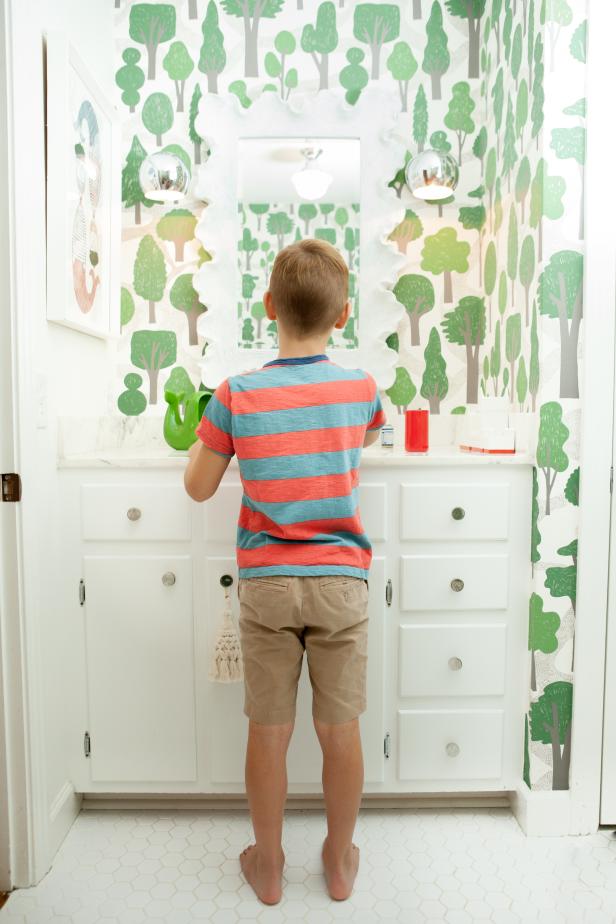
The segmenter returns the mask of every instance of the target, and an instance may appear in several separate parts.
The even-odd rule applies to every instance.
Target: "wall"
[[[262,91],[298,94],[326,86],[344,89],[351,100],[370,79],[389,87],[400,99],[399,132],[413,154],[428,146],[450,149],[461,162],[461,181],[454,200],[439,207],[413,199],[398,175],[389,179],[407,213],[390,238],[407,259],[394,290],[408,311],[389,342],[400,354],[395,383],[388,391],[390,419],[409,406],[429,406],[433,414],[461,413],[476,403],[480,394],[509,396],[511,410],[539,416],[533,512],[533,593],[529,602],[529,659],[532,675],[525,729],[524,780],[534,789],[566,788],[572,700],[580,405],[581,309],[583,245],[582,211],[584,143],[585,0],[475,0],[471,20],[462,0],[380,3],[390,39],[373,58],[362,29],[371,29],[369,6],[362,3],[270,0],[251,42],[246,42],[237,0],[192,0],[160,5],[166,32],[155,59],[139,41],[139,4],[116,0],[117,98],[124,117],[124,186],[123,275],[125,318],[110,406],[116,412],[123,376],[133,371],[130,343],[133,332],[149,328],[148,298],[156,298],[156,327],[171,331],[177,344],[177,361],[198,385],[197,361],[204,344],[189,344],[186,321],[170,303],[170,288],[177,275],[193,272],[204,256],[193,239],[186,242],[181,261],[158,225],[166,209],[140,203],[134,180],[140,158],[162,145],[176,145],[197,164],[204,154],[190,117],[201,93],[235,94],[245,107]],[[156,257],[162,284],[147,293],[137,254],[145,239]],[[145,414],[163,416],[161,401],[147,407]],[[197,218],[201,205],[191,199],[186,205]],[[170,366],[159,373],[162,381],[172,372]]]

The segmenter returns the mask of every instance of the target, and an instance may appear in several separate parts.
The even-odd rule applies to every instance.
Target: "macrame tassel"
[[[238,636],[232,614],[230,592],[229,588],[225,588],[225,602],[223,614],[223,619],[216,642],[209,676],[210,680],[221,682],[237,682],[243,680],[243,669],[240,640]]]

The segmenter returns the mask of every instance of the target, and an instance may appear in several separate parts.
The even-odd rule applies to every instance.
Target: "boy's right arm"
[[[374,396],[369,410],[370,417],[364,439],[363,446],[366,447],[375,442],[378,438],[380,429],[386,422],[386,417],[383,410],[378,390],[376,386],[376,382],[370,376],[374,389]]]

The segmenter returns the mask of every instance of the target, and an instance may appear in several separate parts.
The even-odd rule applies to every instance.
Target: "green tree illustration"
[[[269,204],[265,203],[251,203],[248,207],[251,212],[257,216],[257,229],[260,233],[261,230],[262,216],[269,211]]]
[[[262,18],[275,18],[284,5],[284,0],[221,0],[223,9],[228,15],[243,19],[244,29],[244,77],[258,77],[258,37],[259,25]]]
[[[298,212],[298,218],[305,223],[305,235],[307,238],[310,234],[310,222],[316,218],[318,214],[317,207],[311,203],[303,203],[299,205]]]
[[[398,414],[402,414],[406,410],[416,394],[416,388],[407,369],[403,367],[397,367],[394,382],[390,388],[386,389],[386,393],[397,409]]]
[[[257,279],[258,277],[250,273],[242,273],[242,296],[246,302],[246,311],[249,312],[249,303],[255,291]]]
[[[498,389],[501,366],[501,351],[500,328],[500,320],[497,320],[495,327],[494,343],[490,351],[489,372],[493,385],[494,396],[498,396]]]
[[[278,78],[281,99],[287,99],[291,90],[297,85],[297,70],[291,69],[286,73],[286,60],[289,55],[293,54],[296,49],[296,39],[290,31],[281,31],[275,36],[274,46],[280,57],[276,56],[273,52],[268,52],[265,57],[265,68],[268,75],[273,78]]]
[[[355,253],[359,243],[358,231],[349,226],[346,227],[344,238],[344,248],[347,252],[348,258],[347,260],[350,271],[354,268],[355,258]]]
[[[409,151],[405,152],[404,166],[399,169],[391,180],[388,182],[387,187],[394,189],[398,198],[401,198],[402,191],[406,184],[405,170],[408,163],[411,159],[411,155]]]
[[[122,171],[122,201],[124,208],[134,207],[135,224],[141,224],[141,206],[150,207],[155,204],[152,200],[148,200],[145,196],[139,180],[139,172],[141,165],[147,154],[136,135],[135,134]]]
[[[326,241],[334,246],[336,245],[336,239],[337,237],[335,228],[316,228],[314,234],[315,238]]]
[[[173,242],[175,251],[175,262],[184,262],[184,248],[186,243],[194,239],[197,220],[190,210],[182,208],[177,208],[169,211],[161,218],[156,227],[156,231],[160,239]]]
[[[393,79],[398,82],[402,111],[407,113],[408,109],[408,91],[410,81],[416,72],[418,65],[411,49],[407,42],[401,41],[396,43],[386,62]]]
[[[498,306],[499,313],[503,319],[503,317],[507,307],[507,276],[505,271],[503,270],[500,275],[499,279]]]
[[[561,623],[558,613],[551,611],[544,611],[544,600],[539,594],[533,592],[530,597],[529,604],[529,623],[528,648],[531,653],[531,691],[537,691],[535,651],[539,651],[545,654],[550,654],[557,650],[558,646],[557,632]]]
[[[505,3],[505,16],[503,26],[503,43],[505,54],[505,61],[510,64],[513,25],[513,9],[510,3]]]
[[[201,147],[203,143],[203,139],[196,130],[195,122],[198,112],[199,106],[199,102],[202,96],[202,92],[198,83],[196,83],[191,100],[189,116],[189,137],[194,146],[194,161],[198,166],[201,162]]]
[[[523,54],[523,41],[522,26],[518,25],[515,31],[512,46],[510,67],[511,65],[511,72],[517,90]]]
[[[500,135],[503,117],[504,107],[504,77],[503,68],[500,68],[493,86],[492,91],[494,122],[494,127],[496,138],[496,152],[497,158],[500,158]]]
[[[554,71],[556,47],[562,28],[570,25],[573,18],[573,14],[571,8],[566,0],[545,0],[545,19],[546,29],[550,44],[550,70]]]
[[[501,24],[502,18],[501,14],[502,10],[502,0],[492,0],[490,20],[491,27],[495,34],[497,47],[497,64],[500,65],[501,61]]]
[[[282,250],[284,246],[284,239],[286,235],[291,233],[294,228],[294,224],[290,217],[285,212],[279,211],[268,214],[267,229],[270,234],[277,237],[278,251]]]
[[[362,64],[365,54],[360,48],[351,48],[346,53],[346,58],[348,63],[341,71],[339,77],[340,84],[346,90],[345,99],[349,104],[354,105],[357,101],[362,91],[369,81],[369,76],[367,71]]]
[[[529,234],[525,237],[521,248],[519,269],[520,279],[525,292],[525,325],[528,326],[529,322],[529,300],[530,288],[535,276],[535,248],[533,236]]]
[[[385,341],[388,347],[398,353],[399,353],[399,336],[397,332],[394,332],[388,336]]]
[[[511,192],[511,173],[517,161],[518,157],[516,145],[516,140],[513,110],[510,97],[508,101],[503,150],[503,155],[502,170],[503,174],[507,179],[508,192]]]
[[[529,98],[528,85],[525,79],[521,80],[517,97],[515,117],[515,130],[517,139],[520,141],[520,147],[523,152],[524,149],[524,130],[528,120],[528,110]]]
[[[515,188],[515,197],[521,207],[521,223],[525,224],[525,207],[526,199],[528,195],[531,183],[531,171],[530,162],[526,156],[521,160],[516,179]]]
[[[483,344],[485,336],[485,306],[484,299],[476,296],[467,296],[462,298],[454,310],[446,313],[441,323],[447,340],[451,343],[462,345],[466,348],[466,368],[467,372],[466,389],[466,402],[476,404],[478,400],[479,366],[479,347]]]
[[[449,227],[440,230],[437,234],[425,237],[422,252],[421,268],[437,275],[444,274],[444,301],[449,304],[453,302],[452,272],[464,273],[468,271],[468,257],[470,253],[470,245],[465,241],[458,241],[456,229]]]
[[[488,298],[488,308],[489,330],[492,330],[492,296],[495,290],[497,274],[497,258],[496,247],[494,241],[490,241],[486,250],[484,270],[484,286],[486,294]]]
[[[131,361],[133,365],[147,372],[149,379],[149,403],[155,405],[158,399],[158,378],[160,370],[174,364],[176,360],[177,347],[176,336],[173,331],[155,330],[141,330],[133,333],[131,339]]]
[[[124,384],[127,390],[121,393],[117,400],[117,406],[122,413],[127,416],[137,416],[143,413],[147,406],[147,400],[144,394],[139,390],[143,381],[142,376],[136,373],[128,373],[124,379]]]
[[[126,326],[133,318],[135,310],[135,305],[133,297],[129,289],[123,286],[121,289],[120,314],[121,327]]]
[[[570,50],[571,54],[574,58],[582,63],[586,63],[587,33],[587,20],[583,20],[574,31],[570,43]]]
[[[571,749],[572,684],[564,681],[556,681],[545,686],[542,694],[536,702],[532,702],[530,706],[531,740],[551,745],[552,755],[552,790],[565,790],[569,788],[569,772]]]
[[[371,79],[378,80],[380,76],[380,57],[382,46],[386,43],[392,42],[398,37],[400,30],[400,11],[398,5],[383,3],[358,3],[354,10],[353,33],[356,40],[369,45],[372,63],[371,70]]]
[[[146,234],[140,240],[135,260],[133,272],[133,289],[141,297],[148,301],[149,309],[149,323],[156,323],[155,304],[163,299],[167,275],[166,266],[163,252],[151,234]]]
[[[438,0],[434,0],[429,18],[426,24],[427,41],[422,66],[423,71],[431,77],[432,100],[441,100],[441,78],[448,70],[450,63],[450,58],[447,41],[447,36],[443,28],[443,18],[442,9]]]
[[[518,364],[518,369],[516,379],[516,393],[521,412],[523,412],[528,390],[528,381],[524,356],[522,355]]]
[[[468,79],[479,78],[479,66],[480,32],[481,18],[485,11],[486,0],[446,0],[446,6],[449,12],[454,16],[468,20],[469,51],[468,58]]]
[[[219,25],[218,9],[214,0],[210,0],[207,7],[206,14],[202,24],[202,32],[203,40],[201,45],[198,66],[200,71],[206,75],[208,83],[208,93],[218,93],[218,77],[224,70],[227,58],[224,46],[224,37]]]
[[[131,113],[133,113],[140,99],[140,95],[139,91],[145,82],[145,76],[142,69],[137,64],[141,57],[141,53],[136,48],[126,48],[121,56],[125,65],[117,70],[115,80],[118,87],[123,91],[121,97],[123,103],[128,106]]]
[[[189,335],[189,345],[198,345],[197,323],[199,316],[206,311],[206,307],[200,302],[198,292],[193,288],[192,274],[188,273],[177,276],[170,290],[170,301],[174,308],[184,313],[187,320]]]
[[[339,207],[335,209],[334,218],[336,224],[342,229],[348,224],[349,220],[349,215],[348,210],[344,207]]]
[[[417,146],[417,150],[421,153],[424,149],[428,131],[428,108],[426,95],[422,85],[420,84],[416,93],[413,110],[412,134]]]
[[[578,375],[578,343],[582,313],[583,256],[579,252],[564,250],[554,253],[540,276],[538,294],[540,314],[558,319],[560,335],[560,386],[559,397],[564,398],[579,398]]]
[[[492,231],[494,226],[494,192],[496,180],[497,161],[496,154],[496,149],[491,147],[487,155],[484,181],[489,200],[490,231]]]
[[[487,149],[487,144],[488,138],[486,126],[482,126],[474,141],[472,149],[474,155],[479,159],[481,167],[481,171],[482,177],[484,172],[484,160]]]
[[[432,133],[430,137],[430,145],[432,149],[444,153],[449,153],[451,150],[451,145],[448,140],[447,135],[443,130]]]
[[[329,56],[336,48],[338,44],[338,34],[336,26],[336,9],[334,3],[327,0],[319,5],[317,12],[315,25],[305,24],[301,36],[301,49],[310,54],[317,68],[319,79],[319,90],[328,89],[329,85]]]
[[[147,98],[142,109],[142,120],[145,127],[155,136],[157,145],[162,145],[162,135],[172,128],[174,117],[173,108],[170,98],[164,93],[154,93]]]
[[[409,317],[411,332],[411,345],[416,346],[420,344],[420,333],[419,324],[422,316],[433,309],[435,301],[435,295],[433,285],[427,277],[413,274],[405,274],[400,277],[393,289],[393,293],[398,301],[403,305]]]
[[[556,476],[560,472],[565,472],[569,464],[569,459],[564,449],[564,445],[569,435],[569,430],[562,421],[562,407],[558,402],[552,401],[543,404],[540,409],[540,422],[536,454],[536,462],[541,469],[545,478],[546,494],[545,515],[550,515],[550,499]]]
[[[179,144],[172,143],[166,145],[160,150],[171,153],[179,157],[186,167],[187,171],[191,171],[192,166],[190,157],[186,150]]]
[[[238,243],[238,253],[245,253],[245,268],[248,272],[251,268],[251,261],[254,254],[259,248],[259,244],[257,239],[253,237],[248,227],[244,227],[242,238]]]
[[[565,567],[552,567],[546,568],[546,575],[544,585],[553,597],[567,597],[570,601],[575,616],[576,610],[577,557],[578,553],[578,543],[576,539],[567,545],[561,547],[556,551],[559,555],[572,557],[573,564]]]
[[[536,172],[531,185],[530,215],[529,219],[531,227],[538,229],[537,240],[537,257],[540,264],[543,259],[543,219],[558,220],[564,215],[563,197],[566,187],[563,177],[549,176],[546,161],[542,158],[537,163]]]
[[[446,371],[446,362],[442,355],[440,337],[436,327],[432,327],[424,353],[425,365],[420,392],[423,397],[429,401],[430,414],[440,414],[440,404],[447,394],[448,390],[448,381]]]
[[[485,232],[486,216],[484,205],[471,207],[462,207],[459,211],[459,221],[466,230],[472,230],[476,231],[478,235],[479,253],[478,267],[479,271],[479,286],[482,287],[483,283],[482,277],[483,269],[483,237]]]
[[[261,341],[261,331],[262,323],[266,316],[265,308],[262,301],[258,301],[252,305],[251,316],[255,319],[257,324],[256,337],[257,341]]]
[[[584,238],[584,173],[586,138],[586,129],[582,126],[577,126],[570,128],[557,128],[552,130],[550,147],[554,150],[557,158],[562,160],[573,159],[578,163],[580,172],[581,193],[579,211],[579,239]]]
[[[452,85],[452,97],[450,101],[448,111],[444,119],[444,124],[456,134],[458,141],[458,163],[461,163],[464,144],[468,135],[475,131],[475,124],[472,118],[472,113],[475,108],[475,104],[470,94],[470,86],[467,82],[462,81]]]
[[[514,306],[515,302],[515,281],[517,277],[518,259],[518,226],[516,212],[513,204],[510,209],[508,236],[508,248],[507,271],[511,284],[511,305]]]
[[[532,500],[531,527],[531,554],[532,572],[534,575],[534,564],[542,559],[539,549],[541,541],[541,534],[538,527],[539,507],[538,497],[539,485],[538,487],[537,467],[533,465],[532,472],[533,477]]]
[[[406,254],[409,243],[420,238],[423,233],[423,226],[421,221],[417,214],[411,209],[406,209],[404,218],[392,231],[388,236],[388,240],[394,241],[400,253]]]
[[[247,318],[243,321],[241,338],[245,345],[251,347],[255,339],[254,334],[254,321],[250,318]]]
[[[543,44],[541,33],[536,38],[534,57],[534,62],[533,79],[531,87],[532,94],[531,117],[531,137],[536,139],[537,150],[539,147],[539,136],[544,120],[544,106],[545,102],[544,81]]]
[[[129,16],[129,34],[131,39],[139,44],[145,45],[148,58],[148,68],[147,79],[156,80],[156,58],[159,45],[172,39],[176,31],[176,10],[174,4],[156,3],[139,3],[131,6]]]
[[[536,300],[533,303],[533,316],[531,324],[530,347],[529,378],[529,391],[531,395],[531,409],[533,413],[535,412],[536,400],[539,388],[540,378],[539,355],[539,346],[537,330],[537,315]]]
[[[564,494],[566,499],[574,506],[579,506],[579,489],[580,469],[578,465],[570,475],[566,484]]]
[[[328,217],[335,209],[335,205],[332,203],[319,203],[319,209],[321,213],[324,217],[326,226],[328,223]]]
[[[242,80],[237,80],[230,83],[228,87],[228,92],[236,96],[241,106],[245,109],[249,108],[252,103],[252,101],[248,95],[246,82]]]
[[[520,354],[521,348],[521,314],[515,313],[507,318],[505,330],[505,356],[510,365],[510,374],[509,378],[510,386],[510,399],[513,404],[514,398],[515,363]]]
[[[175,366],[171,371],[165,385],[165,390],[171,391],[178,395],[182,395],[183,399],[178,403],[184,411],[186,400],[189,396],[194,393],[196,389],[185,368],[181,366]]]
[[[531,789],[530,770],[529,738],[528,716],[525,712],[524,719],[524,747],[523,770],[523,779],[528,788]]]

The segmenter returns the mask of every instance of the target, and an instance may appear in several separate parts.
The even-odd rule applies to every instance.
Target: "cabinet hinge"
[[[614,468],[613,465],[610,468],[610,493],[614,493],[613,492]]]
[[[390,734],[386,733],[384,740],[384,755],[387,760],[390,756]]]
[[[21,477],[16,473],[3,473],[0,477],[0,502],[14,503],[20,501],[22,492]]]
[[[84,753],[86,758],[90,757],[91,751],[90,735],[87,730],[84,735]]]
[[[386,583],[386,588],[385,597],[387,606],[391,606],[392,602],[393,594],[393,585],[391,579],[388,579]]]
[[[85,604],[86,595],[85,588],[85,583],[83,579],[80,579],[79,586],[79,600],[81,607]]]

